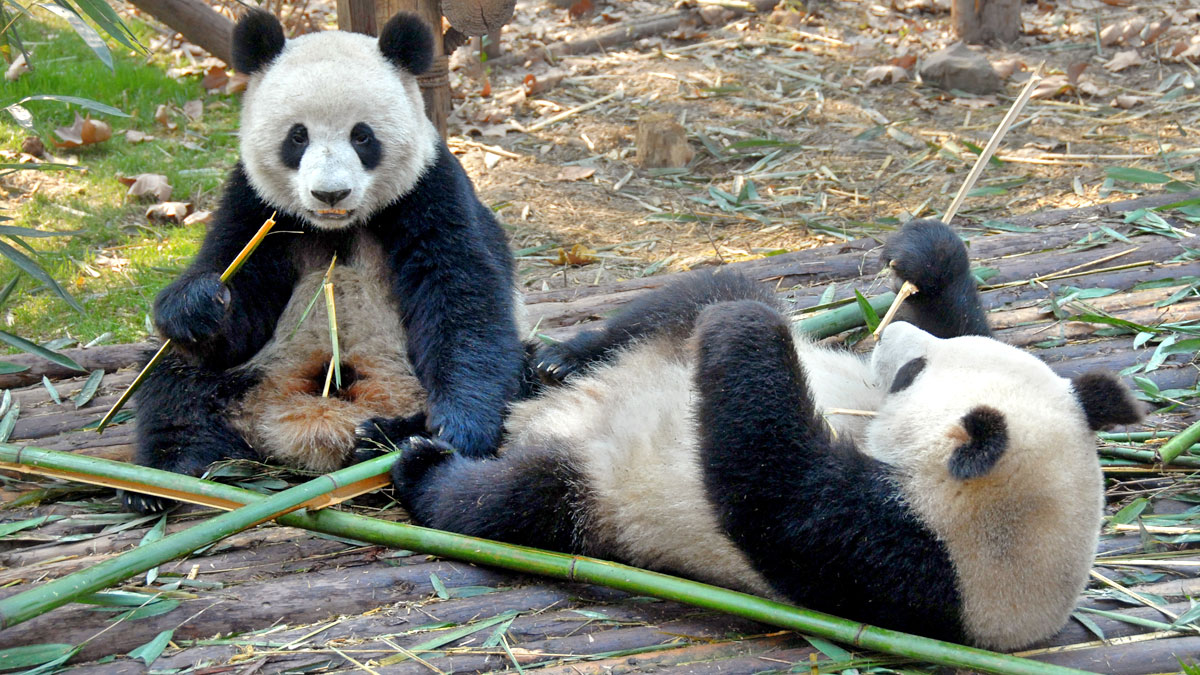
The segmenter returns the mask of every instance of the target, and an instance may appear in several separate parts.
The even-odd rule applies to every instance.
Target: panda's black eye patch
[[[382,159],[383,150],[382,145],[376,137],[371,127],[365,123],[359,122],[351,129],[350,138],[352,146],[359,157],[364,167],[369,170],[376,168]]]
[[[281,149],[281,158],[284,165],[289,168],[295,170],[299,169],[300,163],[309,142],[307,128],[302,124],[297,123],[290,128],[283,142]]]
[[[922,372],[926,365],[926,359],[923,357],[919,357],[910,360],[899,369],[889,389],[889,393],[896,393],[905,389],[912,385],[918,375]]]

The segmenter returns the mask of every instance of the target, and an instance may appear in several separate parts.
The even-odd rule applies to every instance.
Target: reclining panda
[[[898,276],[921,289],[906,305],[908,321],[890,324],[869,359],[816,345],[794,331],[762,287],[728,271],[692,276],[640,299],[599,329],[542,351],[542,371],[564,383],[515,406],[507,423],[507,441],[496,459],[467,458],[440,439],[410,438],[393,474],[400,499],[418,524],[526,545],[606,558],[786,600],[856,620],[995,649],[1016,649],[1054,634],[1065,623],[1087,578],[1098,536],[1104,498],[1093,430],[1139,420],[1140,408],[1117,378],[1097,372],[1066,381],[1033,356],[991,338],[960,239],[939,221],[916,221],[905,226],[883,249]],[[832,408],[868,409],[874,417],[824,415]]]
[[[237,24],[232,39],[234,66],[251,77],[242,105],[239,162],[228,179],[218,211],[196,258],[155,300],[155,325],[177,348],[137,391],[137,463],[196,476],[217,459],[268,456],[302,469],[328,472],[356,459],[357,427],[431,433],[472,456],[495,453],[508,401],[518,393],[525,361],[515,316],[515,276],[505,234],[425,115],[417,77],[433,63],[432,33],[418,17],[400,13],[382,28],[379,39],[337,30],[286,39],[278,20],[255,9]],[[330,278],[336,300],[340,377],[327,384],[333,350],[325,301],[316,301],[335,256]],[[218,276],[274,211],[279,222],[227,285]],[[163,509],[163,499],[126,493],[127,506],[143,512]]]

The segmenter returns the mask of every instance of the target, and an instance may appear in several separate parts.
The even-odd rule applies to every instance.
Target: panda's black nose
[[[344,189],[333,191],[326,191],[312,190],[311,193],[317,199],[331,206],[333,206],[345,198],[351,193],[351,189]]]

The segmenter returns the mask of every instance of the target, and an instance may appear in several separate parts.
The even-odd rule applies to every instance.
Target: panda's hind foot
[[[357,463],[374,458],[401,448],[410,437],[426,435],[426,414],[422,412],[410,416],[393,418],[379,417],[370,418],[359,424],[355,430],[355,446],[350,463]]]
[[[392,467],[391,473],[392,479],[402,505],[411,512],[411,497],[419,491],[423,479],[430,470],[444,461],[458,454],[454,447],[438,439],[421,436],[414,436],[400,444],[401,457]]]
[[[535,351],[532,360],[534,370],[542,383],[549,385],[559,385],[584,368],[585,363],[566,347],[567,343],[544,344]]]

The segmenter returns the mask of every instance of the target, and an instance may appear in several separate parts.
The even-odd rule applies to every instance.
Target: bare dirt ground
[[[976,156],[1033,70],[1049,76],[1010,134],[961,214],[974,224],[1003,229],[1005,216],[1048,208],[1081,206],[1137,194],[1146,186],[1109,179],[1105,169],[1135,166],[1194,181],[1200,106],[1195,97],[1200,11],[1187,2],[1129,3],[1119,0],[1024,4],[1024,35],[1017,44],[981,50],[1005,78],[1001,93],[977,97],[916,82],[917,61],[954,42],[948,9],[925,1],[884,3],[835,1],[780,6],[773,12],[735,17],[726,9],[706,7],[701,20],[600,53],[547,60],[545,45],[596,35],[617,25],[635,26],[672,10],[661,3],[636,0],[599,3],[582,15],[537,1],[520,3],[500,42],[505,58],[487,63],[465,46],[452,59],[456,103],[449,139],[485,197],[510,225],[528,290],[561,288],[768,255],[881,232],[912,217],[937,215],[946,208]],[[642,169],[635,162],[636,119],[645,112],[669,113],[685,126],[695,158],[683,169]],[[875,81],[881,65],[906,78],[896,83]],[[596,101],[600,104],[547,125],[550,117]]]

